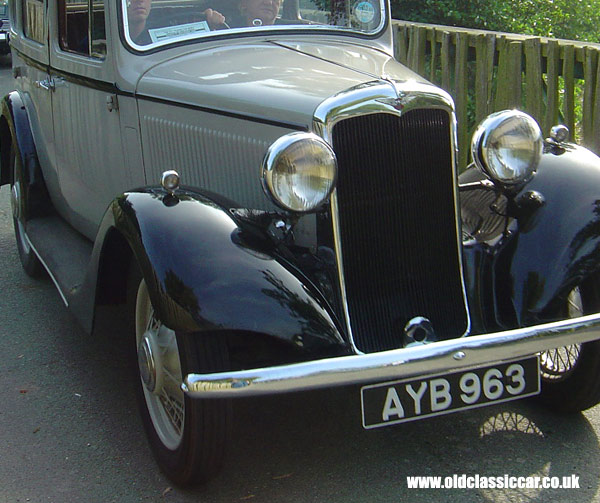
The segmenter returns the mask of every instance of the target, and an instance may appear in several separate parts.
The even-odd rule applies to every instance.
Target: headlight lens
[[[307,212],[318,208],[329,196],[335,184],[337,169],[337,161],[332,148],[319,137],[311,133],[293,133],[284,136],[275,141],[269,149],[263,162],[263,185],[268,195],[280,206],[287,210],[298,212]]]
[[[490,115],[479,125],[474,134],[471,145],[471,149],[474,162],[483,172],[495,182],[509,186],[520,184],[526,182],[532,177],[536,170],[542,154],[543,142],[541,129],[535,120],[525,113],[514,110],[507,110]]]

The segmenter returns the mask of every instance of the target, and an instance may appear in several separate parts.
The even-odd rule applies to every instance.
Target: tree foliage
[[[527,34],[575,40],[583,40],[600,43],[600,0],[392,0],[392,16],[399,19],[419,22]]]

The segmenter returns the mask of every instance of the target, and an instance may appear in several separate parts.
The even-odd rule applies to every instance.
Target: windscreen
[[[122,6],[124,35],[128,45],[137,50],[146,50],[173,43],[218,34],[229,33],[233,35],[250,31],[277,30],[337,30],[361,34],[374,34],[383,28],[385,21],[385,2],[381,0],[205,0],[201,1],[179,0],[123,0]]]

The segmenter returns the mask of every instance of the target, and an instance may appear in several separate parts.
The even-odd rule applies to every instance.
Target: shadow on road
[[[12,57],[10,53],[9,53],[5,55],[0,55],[0,68],[9,68],[12,64]]]
[[[190,490],[170,489],[164,497],[174,501],[279,501],[361,502],[368,501],[439,501],[440,491],[407,489],[406,476],[439,476],[466,475],[560,477],[579,476],[580,490],[534,489],[479,489],[444,491],[443,501],[519,502],[526,501],[558,501],[585,502],[594,500],[600,476],[600,450],[595,430],[583,415],[564,416],[552,413],[533,402],[515,402],[378,430],[364,431],[360,423],[359,388],[353,387],[234,401],[236,416],[230,453],[222,474],[207,486]],[[98,347],[84,351],[109,351],[104,358],[98,357],[97,364],[102,367],[90,373],[100,377],[109,360],[115,367],[109,382],[95,382],[98,392],[109,394],[129,378],[125,355],[127,345],[111,330],[110,323],[100,329],[93,345]],[[150,482],[157,469],[148,459],[140,466],[129,459],[135,469],[131,476],[143,475]],[[147,455],[147,447],[140,445],[140,425],[137,419],[126,425],[128,438],[136,438],[135,448]],[[132,391],[112,401],[115,408],[133,409]],[[162,479],[157,491],[169,486],[169,481]],[[108,424],[109,430],[119,427],[115,424]],[[134,458],[141,453],[128,451]]]
[[[0,408],[0,501],[56,502],[84,501],[88,503],[179,502],[390,502],[591,502],[597,500],[600,463],[596,413],[567,416],[550,413],[533,402],[514,402],[367,432],[361,428],[359,390],[355,387],[239,400],[233,403],[236,414],[229,455],[222,473],[206,486],[184,490],[174,487],[157,469],[149,450],[137,412],[127,354],[127,339],[118,329],[119,312],[113,308],[101,308],[98,313],[98,329],[92,337],[83,333],[61,302],[50,280],[33,281],[22,273],[9,229],[0,242],[0,280],[5,292],[0,308],[4,327],[19,327],[3,337],[3,364],[0,368],[2,402]],[[497,476],[579,476],[580,490],[492,489],[408,490],[406,476],[451,476],[457,474]]]

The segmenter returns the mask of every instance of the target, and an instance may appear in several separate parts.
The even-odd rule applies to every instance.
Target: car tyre
[[[13,177],[11,187],[11,206],[13,218],[13,223],[19,257],[23,268],[27,275],[33,278],[39,278],[44,275],[44,268],[41,262],[35,253],[26,234],[25,226],[27,215],[27,205],[25,185],[22,174],[21,167],[13,150],[11,153],[11,164]]]
[[[588,409],[600,402],[600,341],[593,341],[588,343],[571,345],[542,352],[540,356],[540,363],[542,378],[542,389],[539,398],[544,404],[555,410],[562,412],[577,412]],[[570,291],[565,308],[568,317],[573,318],[600,311],[600,290],[597,277],[592,277]]]
[[[228,369],[228,351],[223,336],[218,334],[188,333],[175,332],[167,327],[156,317],[144,279],[136,282],[134,318],[136,349],[134,363],[137,377],[136,390],[142,419],[151,448],[159,466],[172,481],[181,486],[200,484],[215,476],[221,468],[229,438],[232,412],[230,400],[216,399],[190,399],[181,389],[182,377],[189,372],[213,372]]]

